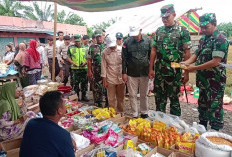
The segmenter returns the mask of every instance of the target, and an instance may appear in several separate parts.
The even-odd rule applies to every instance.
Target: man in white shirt
[[[60,47],[64,42],[63,37],[64,33],[61,31],[59,31],[58,34],[58,38],[59,38],[56,42],[56,47]]]
[[[48,66],[47,60],[45,54],[43,45],[42,47],[41,44],[39,40],[37,40],[37,49],[36,47],[37,50],[40,54],[40,58],[41,68],[45,67],[43,66]]]

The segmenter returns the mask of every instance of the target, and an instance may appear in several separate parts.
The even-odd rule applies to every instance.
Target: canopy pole
[[[58,4],[54,3],[54,27],[53,42],[53,53],[52,68],[52,81],[55,82],[55,64],[56,50],[56,38],[57,24],[57,5]]]

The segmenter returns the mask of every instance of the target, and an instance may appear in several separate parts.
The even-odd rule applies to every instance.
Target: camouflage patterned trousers
[[[105,96],[105,98],[106,102],[104,107],[108,106],[107,93],[106,89],[104,89],[103,85],[102,76],[101,78],[99,70],[96,74],[96,70],[94,74],[93,87],[94,101],[96,106],[101,107],[103,107],[103,96]]]
[[[82,97],[85,96],[86,96],[86,94],[88,86],[87,70],[88,69],[72,69],[71,72],[72,70],[71,75],[72,77],[71,78],[73,86],[73,88],[78,95],[79,95],[80,90],[82,93]],[[81,86],[81,90],[80,88],[79,86]]]
[[[215,91],[211,89],[199,89],[198,109],[199,113],[199,120],[202,121],[208,122],[209,120],[209,125],[210,123],[212,129],[218,130],[222,128],[223,128],[224,123],[223,122],[223,116],[224,112],[223,107],[223,103],[224,91],[225,87],[223,85],[222,89]]]
[[[179,100],[179,95],[181,83],[181,73],[175,76],[162,76],[161,73],[156,71],[155,75],[154,86],[155,97],[156,109],[158,111],[166,112],[167,97],[168,98],[170,99],[170,114],[177,115],[175,116],[180,116],[181,114],[181,110]]]

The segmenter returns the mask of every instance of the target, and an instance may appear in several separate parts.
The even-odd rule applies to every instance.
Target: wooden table
[[[22,90],[22,88],[19,76],[18,75],[18,74],[14,75],[9,75],[5,77],[0,77],[0,81],[3,85],[5,82],[8,82],[12,80],[16,80],[18,85],[18,88],[19,86]]]

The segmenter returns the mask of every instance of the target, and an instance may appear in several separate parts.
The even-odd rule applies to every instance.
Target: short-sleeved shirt
[[[218,57],[222,58],[221,63],[227,64],[227,60],[228,50],[229,44],[225,36],[216,29],[213,34],[212,36],[208,36],[204,35],[200,38],[198,49],[194,52],[196,53],[197,57],[196,65],[200,65],[205,63],[211,61],[213,58]],[[226,81],[226,69],[223,65],[219,65],[217,66],[209,69],[199,70],[197,71],[196,78],[196,84],[199,88],[206,89],[212,88],[216,90],[222,89],[220,88],[225,85]]]
[[[161,70],[162,71],[162,75],[167,76],[174,76],[176,72],[175,69],[171,68],[171,62],[179,62],[183,61],[184,55],[184,50],[192,48],[191,47],[191,43],[190,34],[188,30],[186,28],[175,23],[175,25],[171,26],[162,26],[158,28],[154,36],[154,39],[152,45],[154,47],[156,47],[157,55],[156,67],[155,69],[159,71]]]
[[[45,118],[36,118],[29,121],[25,129],[20,149],[20,157],[71,157],[75,157],[74,150],[70,133],[61,127],[57,124],[50,120]]]
[[[4,55],[3,60],[11,61],[9,60],[12,60],[14,58],[15,52],[8,52]]]
[[[58,52],[60,55],[62,59],[67,59],[68,57],[67,52],[69,48],[70,44],[69,45],[65,45],[64,43],[59,46],[61,47],[58,47]]]

